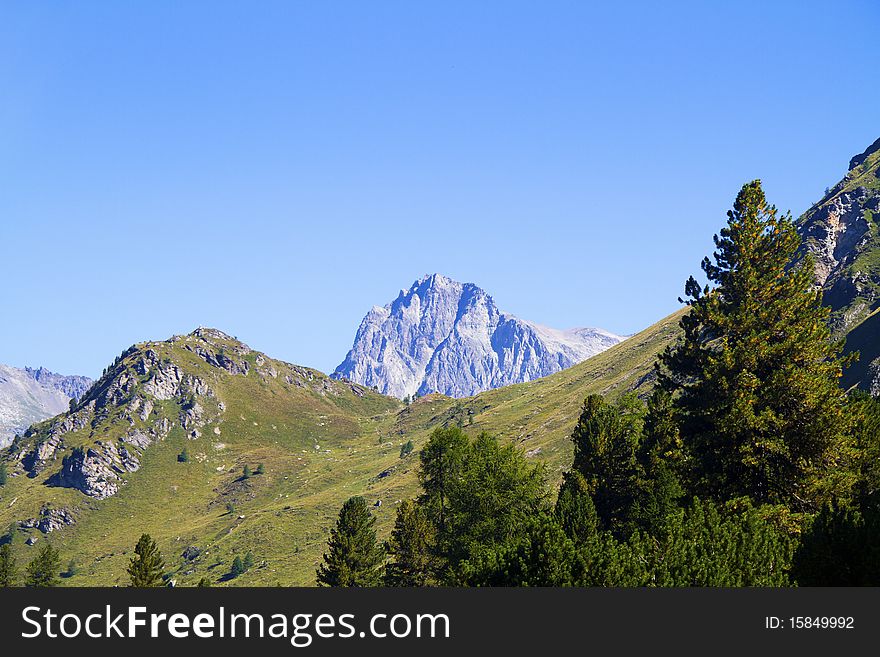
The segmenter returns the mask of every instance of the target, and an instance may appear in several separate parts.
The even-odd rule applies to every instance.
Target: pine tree
[[[431,583],[434,568],[432,550],[432,543],[434,539],[434,527],[428,520],[423,510],[413,500],[404,500],[397,509],[395,525],[390,539],[386,545],[386,549],[392,560],[386,567],[385,580],[386,586],[403,587],[423,587]]]
[[[252,472],[249,466],[246,464],[243,468],[243,472],[242,477],[243,479],[247,479],[251,477],[252,476]]]
[[[405,444],[401,446],[400,454],[400,458],[403,458],[410,454],[414,449],[414,445],[412,440],[408,440]]]
[[[793,575],[800,586],[880,586],[880,509],[868,504],[862,510],[829,504],[812,519],[802,537],[794,558]]]
[[[632,506],[636,499],[640,471],[637,455],[641,438],[644,410],[638,399],[627,394],[616,404],[610,404],[600,395],[589,395],[584,403],[583,409],[571,438],[575,447],[573,469],[581,474],[593,501],[602,528],[612,530],[618,535],[624,535],[629,524]]]
[[[198,582],[196,586],[196,587],[201,588],[206,588],[211,587],[211,583],[210,582],[206,577],[202,577]]]
[[[0,544],[0,588],[15,586],[17,576],[16,569],[16,561],[12,553],[11,547],[9,543]]]
[[[240,556],[236,555],[234,559],[230,570],[230,574],[231,578],[237,578],[245,572],[245,568],[242,560]]]
[[[127,571],[130,577],[131,586],[140,588],[157,587],[163,586],[163,572],[165,564],[157,545],[148,534],[142,534],[135,548],[135,555],[131,560]]]
[[[377,541],[374,525],[376,519],[370,515],[366,502],[362,496],[349,498],[341,508],[336,525],[331,531],[331,535],[328,545],[328,552],[324,554],[324,560],[317,570],[317,584],[325,586],[352,587],[367,587],[380,585],[382,581],[382,564],[385,557],[383,548]]]
[[[845,492],[852,482],[846,467],[846,418],[843,395],[838,385],[844,363],[840,356],[842,344],[831,339],[827,322],[829,314],[813,287],[811,261],[798,262],[800,239],[789,214],[781,215],[767,203],[759,180],[744,185],[728,215],[727,225],[715,239],[714,259],[704,258],[702,268],[711,285],[701,288],[692,276],[685,286],[690,311],[681,321],[684,340],[661,355],[658,371],[659,386],[675,396],[676,415],[685,447],[693,458],[692,483],[697,493],[722,500],[746,495],[759,503],[784,503],[801,510],[816,509],[823,500]]]
[[[248,551],[245,556],[243,560],[243,567],[245,572],[249,570],[253,567],[254,563],[254,557],[252,552]]]
[[[259,463],[255,471],[255,474],[259,475],[263,475],[265,472],[265,468],[263,463]]]
[[[7,465],[5,460],[0,460],[0,486],[4,486],[7,482],[8,478],[7,469]]]
[[[51,544],[45,543],[34,558],[26,568],[26,579],[25,584],[29,587],[53,587],[58,585],[58,576],[60,569],[60,554]]]
[[[187,463],[191,460],[187,448],[185,447],[182,452],[178,455],[177,460],[182,463]]]
[[[76,576],[80,571],[79,567],[75,560],[71,559],[68,563],[66,570],[61,574],[65,578],[70,578]]]
[[[858,457],[857,462],[859,472],[855,490],[857,501],[862,506],[874,504],[880,505],[880,398],[876,398],[865,392],[857,391],[850,395],[851,414],[854,419],[854,444]]]

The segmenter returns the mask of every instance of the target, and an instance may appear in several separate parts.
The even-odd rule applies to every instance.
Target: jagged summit
[[[332,376],[349,379],[398,397],[436,392],[455,397],[464,397],[489,389],[542,377],[557,372],[600,352],[624,339],[602,329],[582,328],[560,331],[522,320],[499,309],[490,295],[473,283],[461,283],[436,272],[421,277],[389,304],[372,308],[361,323],[351,350]]]

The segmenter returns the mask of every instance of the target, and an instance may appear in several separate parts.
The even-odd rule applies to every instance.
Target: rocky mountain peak
[[[136,344],[122,352],[104,371],[100,379],[76,402],[56,417],[30,427],[10,448],[7,454],[13,476],[44,477],[47,485],[76,489],[90,497],[102,499],[116,494],[126,481],[126,475],[140,468],[144,452],[152,445],[168,438],[172,431],[188,440],[198,441],[206,433],[218,436],[227,411],[224,395],[230,380],[249,380],[260,388],[274,386],[287,392],[298,391],[323,398],[353,397],[362,398],[370,393],[361,386],[334,381],[316,371],[272,359],[217,329],[199,328],[191,333],[166,340]]]
[[[467,396],[488,389],[541,377],[564,369],[619,342],[622,338],[600,329],[587,328],[559,331],[521,320],[499,309],[490,295],[473,283],[462,283],[436,273],[421,277],[385,306],[375,306],[366,316],[359,327],[352,349],[333,374],[334,378],[345,378],[398,397],[436,392],[455,397]]]

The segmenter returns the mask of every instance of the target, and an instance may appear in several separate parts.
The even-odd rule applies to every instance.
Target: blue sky
[[[877,30],[880,8],[874,0],[822,2],[617,2],[446,2],[297,2],[3,3],[0,9],[0,259],[0,362],[95,376],[124,347],[144,339],[160,339],[204,325],[218,327],[279,358],[329,371],[342,359],[369,306],[386,303],[419,276],[434,271],[483,286],[506,311],[559,328],[594,324],[623,334],[637,331],[676,309],[685,278],[696,271],[741,184],[760,176],[771,201],[798,215],[844,174],[849,158],[880,137]]]

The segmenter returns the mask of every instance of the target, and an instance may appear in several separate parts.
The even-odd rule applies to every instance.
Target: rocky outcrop
[[[66,508],[54,508],[47,505],[43,506],[38,517],[22,521],[17,524],[23,529],[37,529],[45,534],[58,530],[75,523],[75,518],[72,512]]]
[[[23,434],[31,424],[42,421],[68,410],[71,400],[81,398],[92,384],[90,379],[80,376],[67,376],[56,374],[42,367],[35,369],[27,367],[23,369],[0,365],[0,448],[7,446],[16,434]]]
[[[600,329],[588,328],[559,331],[525,321],[500,311],[487,293],[473,284],[463,284],[437,274],[417,280],[409,290],[403,290],[395,301],[383,307],[374,307],[362,321],[351,350],[332,376],[347,379],[398,397],[436,392],[456,397],[468,396],[484,390],[543,377],[571,366],[620,342],[623,338]]]
[[[52,372],[44,367],[40,367],[36,369],[25,367],[24,370],[29,376],[42,385],[59,391],[69,398],[76,399],[81,399],[94,382],[88,377],[73,375],[62,375]]]
[[[880,152],[880,138],[878,138],[862,153],[851,158],[849,165],[849,172],[865,164],[873,154]]]
[[[117,442],[109,441],[98,441],[94,447],[74,449],[70,455],[64,457],[61,470],[47,481],[48,485],[76,489],[93,498],[103,499],[117,493],[122,482],[120,475],[126,472],[133,472],[140,468],[139,456],[150,441],[136,443],[144,445],[141,449],[135,448],[135,442],[128,443],[123,439]]]
[[[870,232],[870,226],[865,211],[876,212],[880,209],[880,195],[872,194],[870,190],[861,186],[853,190],[838,194],[816,209],[802,225],[801,233],[809,245],[815,261],[815,277],[818,284],[825,287],[829,282],[832,287],[840,284],[840,277],[835,275],[853,261],[858,249]]]
[[[880,303],[880,242],[878,236],[880,219],[880,139],[861,154],[852,158],[846,176],[798,220],[798,228],[804,243],[804,248],[814,259],[816,284],[824,290],[823,301],[832,308],[834,327],[837,333],[844,334],[870,314]]]

